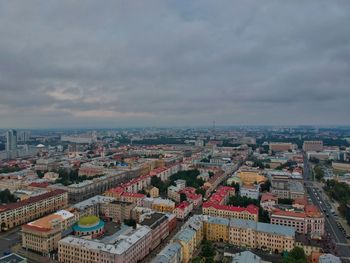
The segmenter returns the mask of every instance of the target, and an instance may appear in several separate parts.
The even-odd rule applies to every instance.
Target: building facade
[[[25,200],[10,204],[4,205],[0,205],[0,219],[1,231],[7,230],[17,226],[28,222],[36,219],[45,215],[66,207],[68,204],[68,196],[67,192],[63,190],[58,189],[33,197],[31,197]]]

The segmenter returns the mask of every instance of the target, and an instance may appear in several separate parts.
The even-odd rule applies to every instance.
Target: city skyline
[[[0,33],[2,40],[0,46],[0,128],[82,128],[211,126],[214,119],[217,126],[245,125],[350,125],[348,116],[350,93],[348,86],[350,79],[349,49],[350,43],[350,2],[308,1],[301,5],[294,1],[281,2],[269,1],[252,1],[248,3],[239,1],[202,2],[184,1],[157,1],[137,2],[105,1],[103,5],[93,1],[75,2],[67,1],[41,3],[32,1],[18,3],[12,1],[0,3]]]

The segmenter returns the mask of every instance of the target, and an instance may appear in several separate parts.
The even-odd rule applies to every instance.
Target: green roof
[[[94,225],[98,223],[100,219],[96,216],[85,216],[80,219],[78,224],[82,226],[89,226]]]

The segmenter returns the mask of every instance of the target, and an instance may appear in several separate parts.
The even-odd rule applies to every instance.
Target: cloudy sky
[[[283,1],[186,0],[94,1],[52,1],[12,0],[0,2],[0,127],[14,128],[99,127],[211,125],[214,119],[218,125],[274,124],[279,125],[310,124],[350,124],[350,1],[297,0]]]

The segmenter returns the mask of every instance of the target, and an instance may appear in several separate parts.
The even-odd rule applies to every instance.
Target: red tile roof
[[[258,215],[259,209],[257,206],[251,204],[246,207],[235,206],[221,205],[215,204],[210,202],[206,202],[203,204],[203,208],[207,208],[211,207],[218,210],[224,210],[228,211],[241,212],[245,211],[251,214]]]

